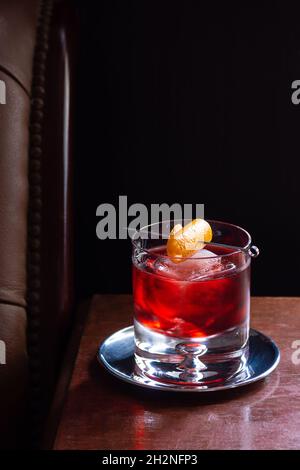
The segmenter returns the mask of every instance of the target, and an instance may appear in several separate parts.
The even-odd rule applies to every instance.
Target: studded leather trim
[[[30,394],[29,399],[30,403],[29,418],[31,422],[31,442],[34,447],[38,446],[43,423],[43,393],[41,381],[40,341],[41,309],[41,283],[40,279],[41,267],[41,234],[42,212],[42,174],[41,170],[42,160],[42,132],[44,117],[44,106],[46,65],[49,41],[49,36],[53,7],[53,0],[41,0],[40,10],[37,28],[35,54],[34,52],[31,97],[29,164],[28,172],[29,184],[28,229],[27,276],[27,330],[29,365]]]

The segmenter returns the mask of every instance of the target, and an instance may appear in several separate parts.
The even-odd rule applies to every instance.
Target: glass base
[[[241,372],[245,366],[248,356],[248,346],[249,326],[248,322],[213,336],[202,338],[179,338],[168,336],[145,327],[135,320],[134,324],[135,340],[135,353],[136,373],[150,378],[157,381],[183,385],[209,385],[225,382]]]

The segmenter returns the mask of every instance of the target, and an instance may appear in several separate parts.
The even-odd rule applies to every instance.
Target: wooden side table
[[[156,450],[178,449],[183,450],[206,449],[300,449],[300,364],[293,363],[292,354],[296,355],[291,343],[300,339],[300,298],[252,298],[252,326],[273,338],[281,348],[281,363],[274,373],[262,382],[238,389],[208,394],[177,394],[141,389],[122,382],[109,375],[98,363],[95,357],[99,343],[108,335],[119,329],[131,324],[132,310],[132,296],[122,295],[101,295],[93,298],[77,356],[72,377],[67,393],[54,445],[54,449],[78,449],[133,450],[137,449]]]

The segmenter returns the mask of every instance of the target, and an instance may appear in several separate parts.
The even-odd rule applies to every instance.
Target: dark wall
[[[200,1],[188,2],[107,0],[99,2],[79,2],[81,20],[80,83],[78,98],[76,147],[77,151],[76,174],[77,222],[77,267],[78,289],[83,296],[93,292],[130,292],[130,243],[126,241],[101,241],[96,238],[96,207],[103,202],[116,203],[119,195],[128,195],[128,203],[205,203],[206,218],[220,219],[241,225],[252,233],[254,241],[261,249],[261,256],[253,262],[252,292],[257,295],[299,295],[299,192],[300,108],[291,103],[291,82],[300,78],[300,35],[299,20],[300,6],[273,2],[259,2],[259,6],[248,2],[219,6],[212,1],[210,8]]]

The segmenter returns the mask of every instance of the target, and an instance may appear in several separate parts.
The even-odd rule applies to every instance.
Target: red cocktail
[[[174,222],[167,221],[144,228],[133,241],[133,290],[134,304],[135,358],[138,372],[156,380],[175,383],[200,384],[209,384],[225,380],[237,372],[244,364],[248,346],[250,306],[250,267],[251,257],[257,255],[258,251],[251,251],[251,239],[249,234],[241,228],[230,224],[213,221],[203,222],[208,225],[210,231],[209,240],[203,238],[199,245],[201,249],[191,249],[186,243],[187,233],[195,243],[197,236],[197,223],[201,228],[201,218],[178,229]],[[180,253],[179,259],[176,250]]]
[[[162,257],[167,256],[165,247],[155,248],[149,251],[149,256],[143,266],[133,265],[133,277],[134,309],[136,321],[145,327],[167,335],[179,338],[202,338],[218,334],[229,329],[244,325],[248,321],[249,307],[249,279],[250,263],[240,266],[241,253],[228,248],[206,245],[205,254],[213,253],[217,257],[199,258],[192,258],[177,265]],[[226,256],[225,262],[218,258],[221,254]]]

